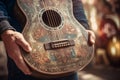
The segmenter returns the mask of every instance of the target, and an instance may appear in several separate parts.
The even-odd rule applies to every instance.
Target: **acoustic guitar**
[[[82,69],[90,62],[93,57],[94,47],[88,45],[88,34],[85,29],[75,18],[73,14],[73,8],[72,0],[17,0],[17,8],[20,10],[16,13],[18,17],[19,15],[19,19],[23,25],[24,28],[22,33],[25,38],[30,44],[32,48],[32,50],[29,54],[22,50],[22,54],[26,63],[31,69],[33,71],[33,75],[41,76],[39,75],[43,74],[42,75],[55,77],[56,76],[68,74]]]

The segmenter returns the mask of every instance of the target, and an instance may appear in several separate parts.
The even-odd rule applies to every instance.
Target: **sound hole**
[[[61,17],[56,11],[52,10],[47,10],[43,13],[42,17],[43,21],[47,26],[51,27],[55,28],[53,27],[58,27],[61,23]]]

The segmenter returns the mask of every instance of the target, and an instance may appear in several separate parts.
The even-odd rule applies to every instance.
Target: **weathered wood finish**
[[[32,48],[32,52],[29,54],[25,54],[27,53],[23,52],[23,56],[27,64],[33,69],[39,73],[42,73],[48,75],[55,75],[64,74],[70,72],[72,72],[83,69],[91,60],[93,57],[93,46],[89,46],[87,42],[88,42],[88,35],[83,26],[77,22],[73,15],[72,4],[72,0],[17,0],[17,4],[24,14],[27,20],[23,31],[23,34],[25,38],[30,44]],[[57,12],[61,18],[61,21],[59,26],[55,27],[51,27],[45,24],[42,18],[43,12],[50,10]],[[44,43],[46,43],[55,41],[59,41],[62,40],[74,40],[75,44],[75,46],[74,46],[63,48],[52,50],[45,50],[44,47]],[[51,15],[52,17],[50,18],[55,18],[53,14]],[[55,19],[55,21],[53,21],[53,23],[58,20]]]

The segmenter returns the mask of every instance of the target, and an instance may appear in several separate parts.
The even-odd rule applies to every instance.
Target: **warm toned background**
[[[120,80],[120,0],[82,0],[83,2],[86,13],[90,26],[91,29],[95,32],[96,38],[95,51],[95,55],[91,63],[85,68],[81,71],[80,72],[79,70],[80,80]]]

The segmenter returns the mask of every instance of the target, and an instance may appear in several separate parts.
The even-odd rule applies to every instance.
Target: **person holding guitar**
[[[30,15],[33,13],[30,11],[36,12],[38,8],[44,8],[40,11],[44,11],[38,14],[41,15],[42,15],[43,24],[45,25],[44,29],[47,31],[49,28],[51,33],[54,30],[61,28],[60,31],[63,28],[58,26],[61,25],[63,26],[65,20],[63,20],[62,13],[56,12],[59,11],[55,9],[58,9],[55,7],[53,8],[48,6],[48,9],[46,5],[58,5],[57,1],[59,4],[64,4],[65,6],[64,2],[68,2],[69,5],[71,1],[73,4],[73,12],[76,19],[76,24],[78,24],[77,21],[85,28],[85,32],[89,33],[88,34],[88,41],[91,46],[95,43],[95,37],[94,33],[90,30],[89,31],[89,26],[85,15],[81,0],[65,0],[67,1],[62,0],[58,0],[59,1],[53,0],[0,0],[0,37],[1,39],[4,43],[6,51],[8,56],[8,79],[11,80],[42,80],[42,78],[38,78],[38,79],[30,75],[33,73],[26,63],[22,55],[21,48],[28,54],[32,54],[28,52],[30,52],[34,49],[33,48],[29,42],[25,37],[26,36],[21,33],[23,30],[23,24],[22,24],[18,21],[22,21],[27,20],[29,21],[30,16],[31,17],[30,21],[36,21],[34,17],[37,15]],[[74,72],[66,76],[58,77],[57,77],[51,80],[78,80],[78,78],[77,71]],[[56,16],[58,16],[56,21],[58,20],[59,21],[51,25],[51,22],[47,22],[45,16],[46,18],[47,11],[49,14],[49,11]],[[17,2],[17,6],[24,12],[20,14],[22,14],[25,13],[26,13],[27,19],[23,19],[25,16],[22,18],[23,20],[18,20],[16,15],[17,11],[15,13],[15,7]],[[0,79],[3,79],[7,78],[7,74],[6,73],[6,77],[4,76],[0,76],[1,77]],[[0,66],[4,67],[6,66],[2,66],[2,64],[7,63],[6,61],[0,63]],[[60,42],[62,42],[66,43],[66,40],[64,40]],[[36,7],[37,3],[39,7],[35,8],[32,7]],[[29,24],[29,22],[27,22],[25,25]],[[34,37],[36,38],[34,39],[38,39],[38,37]],[[38,17],[41,19],[41,16]],[[1,56],[3,54],[1,53],[0,53]],[[37,36],[37,34],[33,34],[35,35]],[[4,72],[1,70],[0,68],[1,72]],[[22,9],[20,8],[25,7]],[[28,13],[25,12],[28,11]],[[54,17],[55,16],[51,17],[54,18]],[[52,57],[56,58],[53,56],[52,56]],[[5,59],[7,59],[6,56]],[[28,8],[30,9],[25,9]],[[18,12],[19,15],[20,13]],[[47,17],[49,18],[48,15]],[[68,47],[70,46],[65,46]],[[61,1],[61,3],[59,2]],[[34,20],[32,19],[34,18]],[[31,25],[33,25],[32,23]],[[57,39],[56,37],[55,39]],[[58,43],[57,41],[56,43]],[[6,72],[7,73],[7,69]],[[45,80],[47,80],[46,78]],[[52,10],[49,10],[50,9]],[[73,20],[74,22],[74,19]],[[56,27],[57,26],[59,27]],[[53,61],[53,58],[52,59]],[[49,76],[48,77],[49,79]]]

